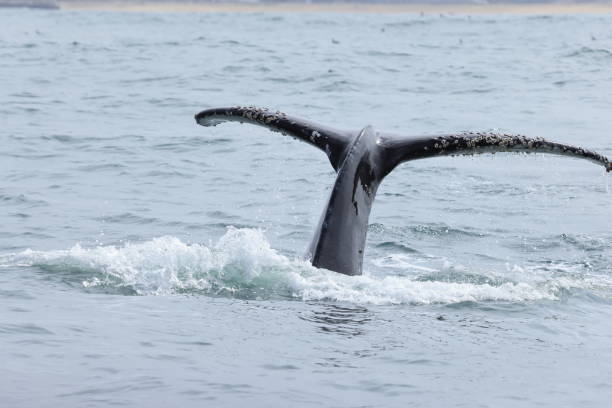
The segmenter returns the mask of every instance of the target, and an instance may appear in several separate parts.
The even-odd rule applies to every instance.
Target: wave
[[[415,265],[408,254],[390,256],[373,261],[384,269],[385,275],[368,274],[352,277],[313,267],[305,260],[289,258],[272,248],[261,230],[231,228],[214,244],[187,244],[175,237],[167,236],[140,243],[128,243],[118,246],[102,246],[87,248],[77,245],[67,250],[45,251],[30,250],[0,256],[0,267],[16,267],[31,268],[56,277],[68,284],[87,291],[134,295],[196,294],[254,299],[292,299],[310,301],[337,301],[358,304],[445,304],[488,301],[519,302],[558,299],[572,289],[604,288],[611,289],[612,285],[606,277],[584,279],[577,275],[562,274],[558,276],[541,268],[514,267],[505,275],[481,275],[447,262],[440,269],[428,264]]]
[[[604,58],[608,58],[612,57],[612,51],[605,48],[593,48],[586,46],[584,46],[579,49],[572,52],[565,56],[569,58],[576,57],[583,57]]]

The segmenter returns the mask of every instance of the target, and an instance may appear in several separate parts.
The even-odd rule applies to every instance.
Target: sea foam
[[[28,250],[18,253],[0,256],[0,264],[5,267],[37,268],[51,274],[57,274],[85,289],[141,295],[162,295],[186,293],[254,299],[281,298],[291,299],[344,301],[361,304],[421,304],[494,301],[517,302],[558,299],[562,293],[575,289],[612,287],[608,281],[596,277],[580,278],[570,275],[558,276],[540,271],[536,268],[514,266],[505,271],[480,279],[467,279],[469,269],[453,266],[447,259],[441,267],[434,265],[416,265],[402,255],[375,260],[387,273],[370,273],[366,270],[363,276],[347,276],[313,267],[305,260],[287,257],[271,247],[261,230],[230,228],[215,244],[188,244],[175,237],[166,236],[139,243],[127,243],[121,246],[103,246],[85,248],[78,244],[67,250],[45,251]],[[403,269],[413,273],[403,275],[397,273]]]

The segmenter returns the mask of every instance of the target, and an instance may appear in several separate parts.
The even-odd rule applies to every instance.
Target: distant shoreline
[[[612,14],[612,3],[577,3],[573,4],[561,3],[512,4],[398,4],[388,3],[384,4],[362,3],[248,3],[169,2],[153,2],[107,1],[100,0],[96,1],[57,1],[60,10],[84,10],[135,12],[197,12],[206,13],[221,12],[250,13],[255,12],[278,13],[354,13],[417,14],[421,13],[430,14],[498,14],[523,15],[578,14]]]

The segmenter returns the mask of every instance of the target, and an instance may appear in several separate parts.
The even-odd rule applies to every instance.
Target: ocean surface
[[[370,221],[363,276],[349,277],[314,268],[302,259],[335,178],[326,157],[313,147],[258,127],[234,124],[205,129],[194,124],[193,114],[208,107],[255,104],[344,129],[374,128],[395,133],[434,133],[472,130],[520,133],[580,145],[612,157],[612,16],[516,16],[317,14],[179,14],[0,10],[0,407],[12,407],[608,407],[612,398],[612,189],[603,169],[586,161],[542,155],[508,155],[438,158],[402,164],[381,185]]]

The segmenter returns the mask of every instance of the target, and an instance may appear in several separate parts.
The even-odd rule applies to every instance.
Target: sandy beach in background
[[[354,13],[420,13],[431,14],[435,13],[454,14],[507,14],[530,15],[567,14],[612,14],[612,4],[589,3],[577,4],[424,4],[381,4],[337,3],[317,4],[295,3],[269,3],[261,4],[227,3],[145,2],[136,3],[124,2],[93,1],[65,2],[59,1],[59,8],[65,10],[89,10],[139,12],[232,12],[269,12],[280,13],[289,12]]]

